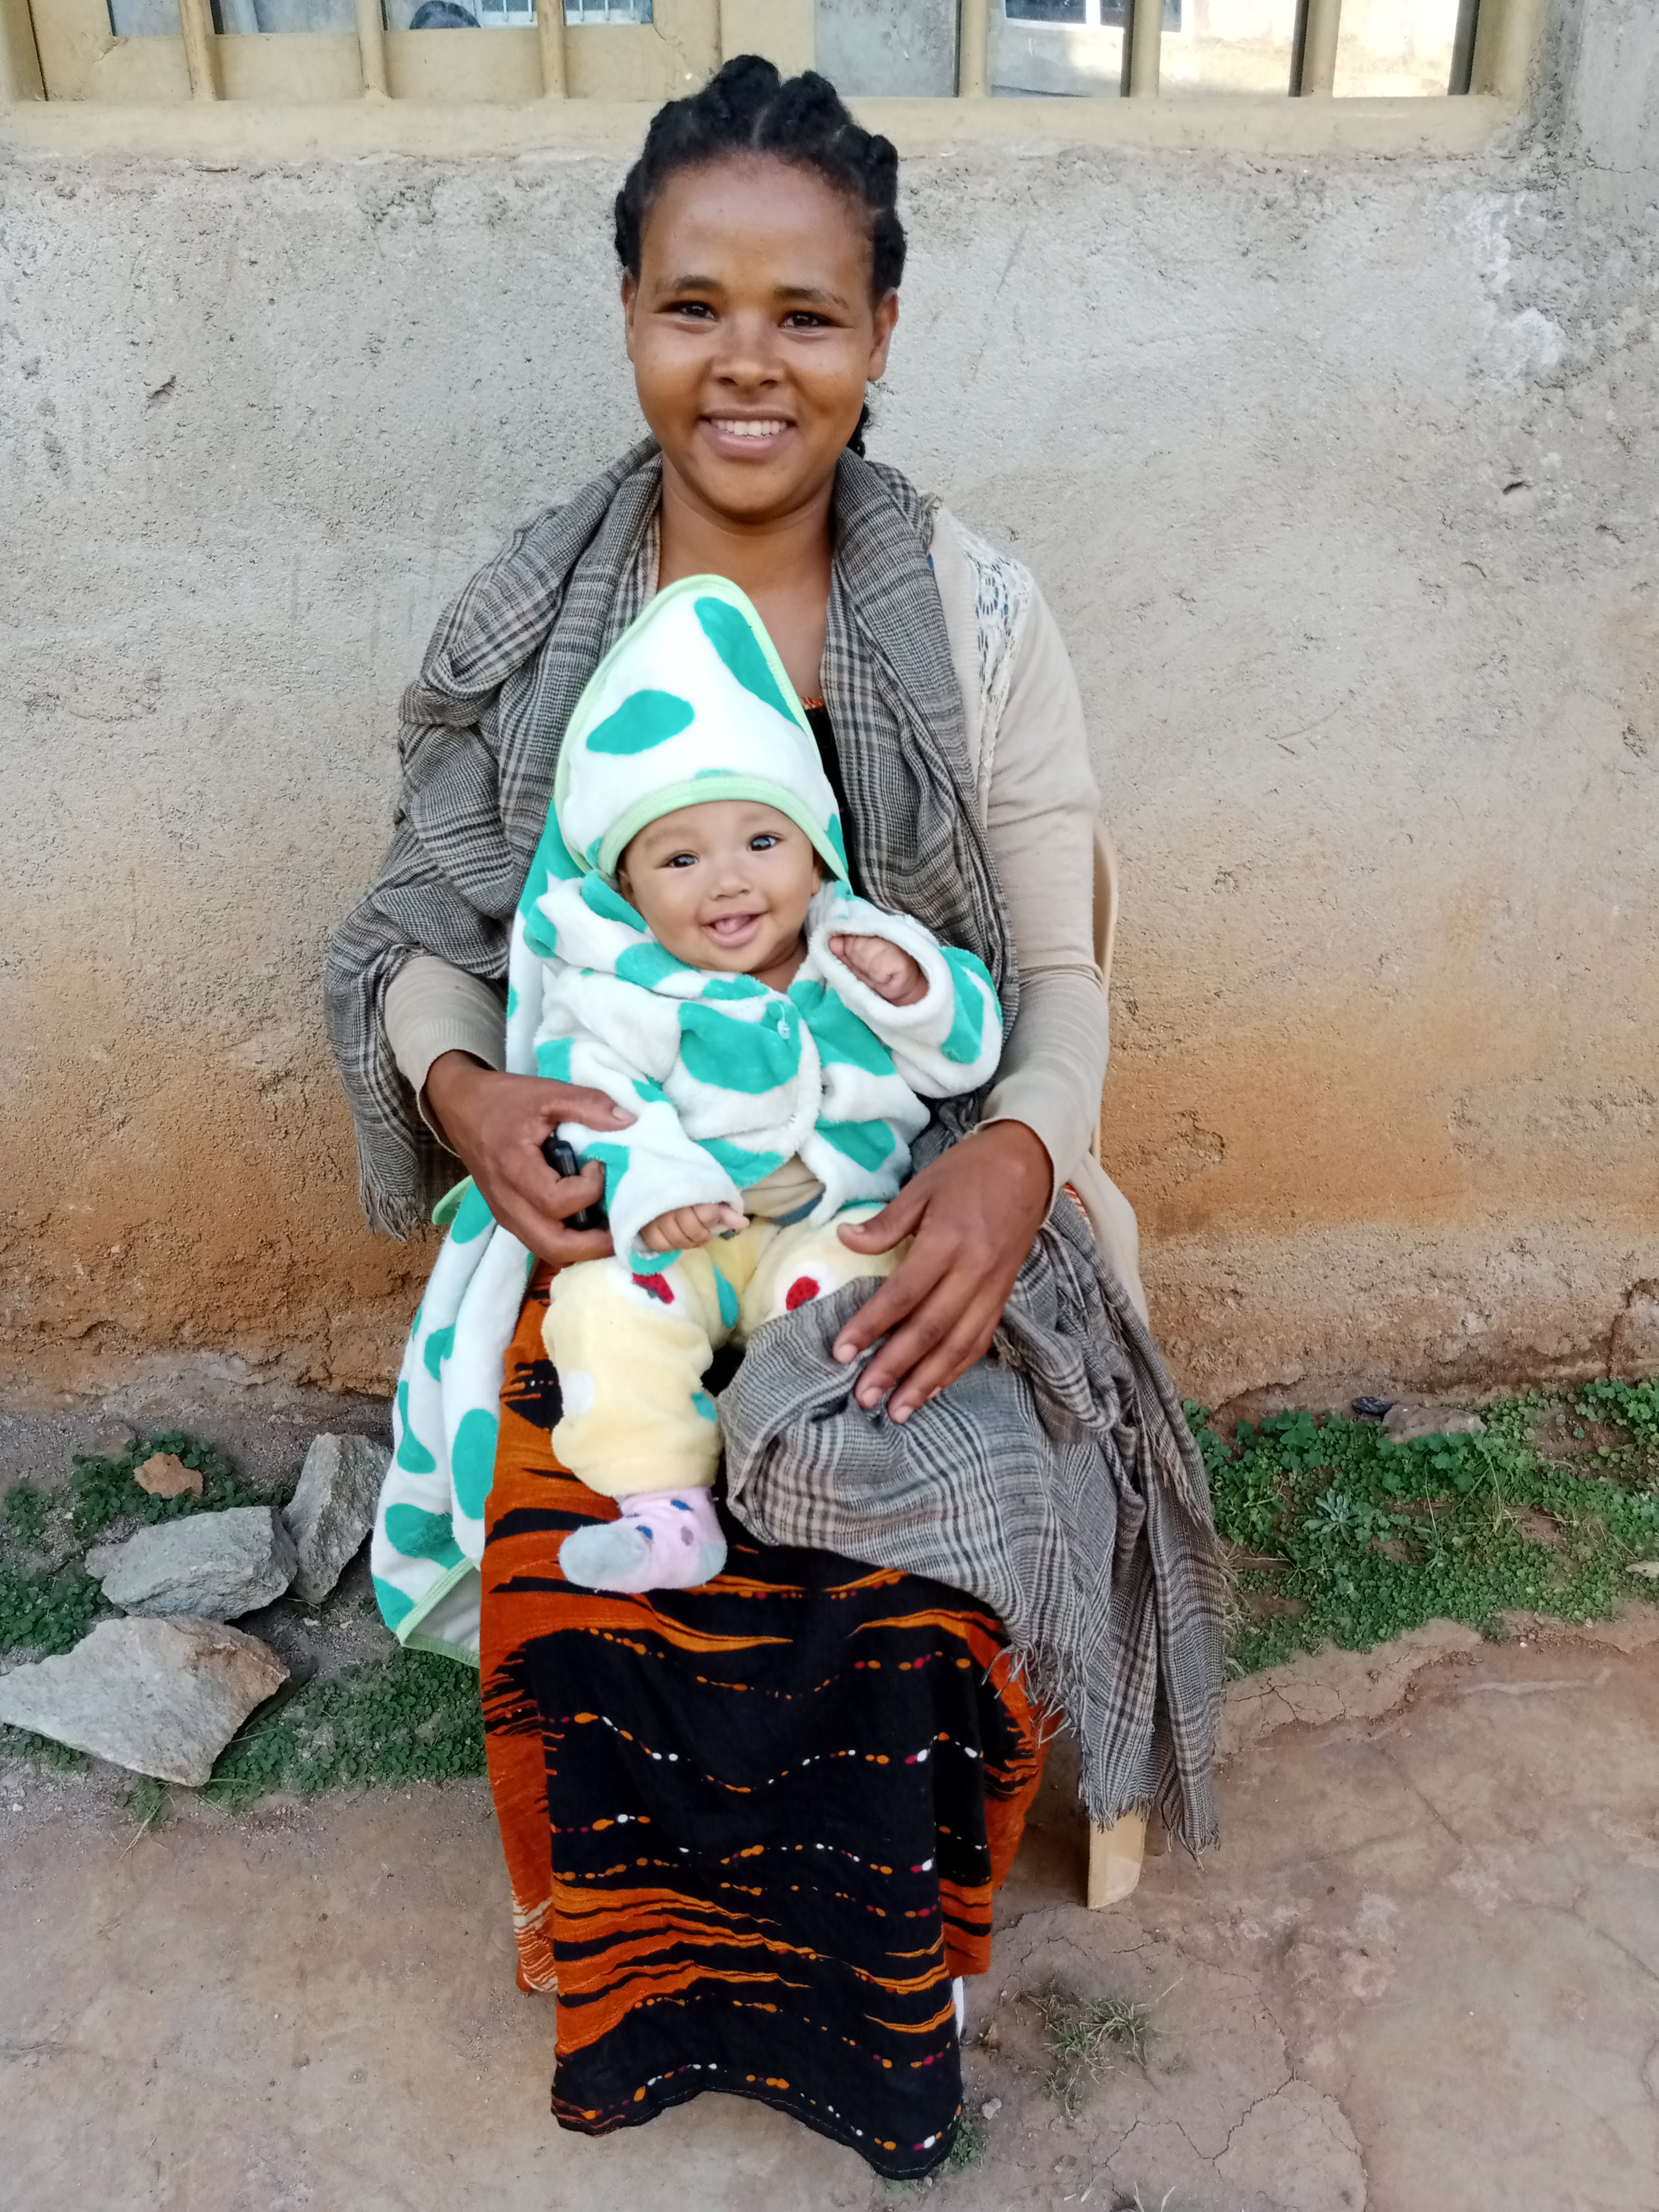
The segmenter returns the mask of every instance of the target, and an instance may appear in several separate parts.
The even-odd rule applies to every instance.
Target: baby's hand
[[[640,1244],[647,1250],[657,1253],[702,1247],[720,1231],[742,1231],[747,1225],[746,1218],[738,1208],[727,1203],[706,1203],[668,1210],[647,1224],[640,1233]]]
[[[887,939],[872,935],[832,935],[829,939],[830,951],[866,985],[890,1005],[908,1006],[918,1003],[927,994],[925,972],[913,957]]]

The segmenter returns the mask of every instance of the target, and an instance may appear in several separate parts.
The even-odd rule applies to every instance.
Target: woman
[[[596,2134],[714,2087],[777,2103],[897,2178],[925,2173],[949,2150],[960,2090],[953,1979],[988,1966],[991,1908],[1042,1767],[1042,1710],[1078,1711],[1097,1687],[1028,1637],[1014,1650],[1000,1612],[945,1584],[805,1545],[766,1542],[765,1471],[801,1463],[817,1418],[790,1433],[738,1420],[749,1529],[731,1522],[731,1569],[702,1591],[617,1600],[566,1586],[555,1562],[567,1531],[612,1509],[556,1467],[547,1439],[560,1401],[540,1341],[550,1270],[610,1249],[569,1218],[604,1197],[599,1169],[558,1179],[540,1149],[560,1121],[619,1127],[607,1099],[501,1068],[506,933],[542,830],[563,724],[599,658],[657,589],[688,574],[724,574],[754,601],[809,712],[847,823],[854,883],[985,957],[1012,1018],[1002,1070],[973,1114],[942,1127],[899,1198],[846,1240],[872,1255],[912,1238],[909,1253],[873,1296],[842,1296],[824,1359],[856,1367],[853,1394],[870,1435],[923,1438],[950,1407],[969,1407],[965,1451],[991,1421],[972,1391],[993,1381],[1039,1450],[1071,1420],[1115,1470],[1106,1522],[1048,1510],[1060,1580],[1093,1547],[1092,1644],[1112,1654],[1111,1713],[1093,1733],[1123,1740],[1091,1810],[1164,1798],[1190,1841],[1206,1841],[1217,1596],[1196,1458],[1126,1296],[1101,1269],[1063,1185],[1103,1222],[1109,1189],[1087,1158],[1106,1061],[1105,1000],[1092,935],[1095,805],[1074,680],[1031,580],[861,454],[865,387],[884,371],[904,255],[893,148],[856,128],[828,84],[746,57],[658,115],[615,210],[629,351],[652,440],[516,539],[449,610],[406,703],[398,830],[380,883],[336,937],[329,977],[331,1026],[358,1124],[366,1208],[377,1225],[405,1231],[463,1162],[498,1229],[539,1259],[510,1346],[487,1498],[481,1651],[492,1781],[514,1893],[524,1984],[559,1989],[557,2117]]]

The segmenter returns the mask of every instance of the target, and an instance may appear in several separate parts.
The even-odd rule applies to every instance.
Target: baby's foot
[[[723,1571],[727,1553],[708,1488],[700,1487],[629,1496],[618,1500],[622,1516],[616,1522],[592,1524],[568,1535],[560,1551],[560,1565],[567,1580],[588,1588],[629,1594],[700,1587]]]

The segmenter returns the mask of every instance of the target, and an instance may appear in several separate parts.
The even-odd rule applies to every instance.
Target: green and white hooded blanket
[[[677,1255],[640,1252],[639,1230],[670,1206],[741,1200],[741,1193],[797,1155],[824,1186],[811,1218],[825,1221],[847,1203],[894,1196],[929,1114],[921,1101],[972,1091],[994,1073],[1002,1042],[999,1000],[979,959],[851,894],[839,814],[811,731],[761,621],[744,593],[722,579],[700,576],[661,592],[600,662],[573,714],[560,754],[552,804],[511,932],[507,1068],[600,1089],[637,1117],[622,1133],[565,1124],[560,1133],[605,1170],[607,1210],[618,1253],[636,1273],[661,1270]],[[403,1643],[477,1661],[484,1506],[493,1480],[502,1369],[534,1257],[494,1219],[470,1180],[441,1202],[434,1218],[448,1230],[411,1332],[397,1388],[394,1459],[382,1493],[370,1559],[381,1613]],[[759,799],[784,813],[810,836],[829,871],[807,915],[807,958],[783,994],[750,977],[691,969],[658,945],[613,882],[626,845],[647,823],[687,805],[730,799]],[[830,952],[828,939],[842,933],[884,936],[918,960],[927,989],[915,1006],[889,1006]]]

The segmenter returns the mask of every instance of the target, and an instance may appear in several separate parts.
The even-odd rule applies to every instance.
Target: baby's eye
[[[695,866],[696,862],[696,854],[688,852],[672,854],[667,860],[665,865],[671,868],[679,868]]]
[[[758,833],[749,841],[750,849],[754,851],[768,851],[777,846],[781,841],[775,833]]]

